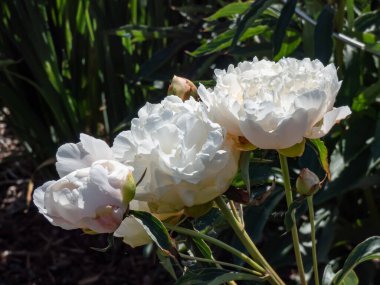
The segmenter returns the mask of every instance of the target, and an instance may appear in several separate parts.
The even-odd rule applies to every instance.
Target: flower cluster
[[[128,214],[130,210],[145,211],[162,220],[175,216],[183,215],[186,209],[208,203],[226,191],[237,172],[241,148],[237,142],[243,140],[259,148],[280,150],[291,147],[307,138],[318,138],[326,134],[336,122],[351,114],[348,107],[333,108],[340,85],[333,65],[323,66],[319,61],[284,59],[276,63],[264,60],[259,61],[255,58],[252,62],[242,62],[236,67],[231,66],[226,70],[215,70],[216,84],[212,90],[200,85],[198,91],[201,101],[197,101],[189,95],[167,97],[158,104],[147,104],[139,110],[138,117],[132,120],[131,129],[120,133],[115,139],[112,148],[103,141],[81,133],[78,144],[68,143],[58,149],[56,166],[60,180],[47,182],[35,190],[33,199],[40,212],[54,225],[67,229],[79,229],[93,233],[112,233],[134,247],[150,242],[150,237],[138,220]],[[173,90],[190,90],[188,81],[177,78]],[[177,85],[186,82],[184,89]]]

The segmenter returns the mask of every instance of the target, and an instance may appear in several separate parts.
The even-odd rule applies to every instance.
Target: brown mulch
[[[106,235],[85,235],[79,230],[66,231],[52,225],[39,213],[33,203],[27,208],[27,192],[29,180],[34,171],[33,162],[23,157],[23,149],[6,126],[4,119],[0,113],[0,285],[23,284],[76,284],[80,285],[93,284],[122,284],[135,285],[172,284],[173,280],[162,267],[155,256],[154,249],[149,252],[148,248],[143,247],[135,249],[130,248],[117,239],[113,247],[105,252],[98,252],[90,247],[105,248],[108,244]]]

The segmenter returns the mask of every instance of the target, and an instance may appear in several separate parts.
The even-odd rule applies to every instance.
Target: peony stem
[[[258,264],[246,255],[238,250],[219,240],[211,237],[207,235],[201,233],[194,230],[189,229],[177,226],[174,226],[169,224],[165,224],[165,227],[169,229],[178,233],[202,239],[221,248],[222,248],[244,261],[254,269],[258,271],[261,275],[262,277],[265,273],[265,269]]]
[[[297,228],[296,226],[295,217],[294,211],[292,211],[291,216],[293,223],[291,230],[293,244],[296,261],[299,273],[301,285],[307,284],[304,270],[302,258],[300,250],[300,246]],[[288,168],[287,158],[283,155],[279,154],[279,158],[283,177],[287,205],[289,209],[289,207],[293,201],[292,192],[290,181],[289,169]]]
[[[309,210],[309,216],[311,227],[312,250],[313,267],[314,275],[315,285],[319,285],[318,265],[317,255],[316,246],[316,241],[315,237],[316,237],[315,229],[314,212],[313,201],[313,197],[312,195],[307,197],[307,202]]]
[[[212,263],[216,265],[219,265],[234,268],[241,270],[254,275],[257,276],[263,275],[261,273],[244,267],[226,262],[219,261],[217,260],[213,260],[205,258],[198,257],[186,255],[181,253],[179,253],[180,257],[186,259],[192,260],[196,260],[201,262]]]
[[[225,218],[232,228],[251,256],[254,260],[259,262],[265,269],[266,272],[269,276],[268,281],[272,284],[286,285],[285,284],[274,270],[262,255],[245,230],[244,227],[234,216],[221,196],[220,196],[215,199],[216,203],[220,209],[223,214]]]

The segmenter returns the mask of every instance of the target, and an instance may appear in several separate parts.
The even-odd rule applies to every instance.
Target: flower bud
[[[175,95],[179,97],[184,101],[188,100],[190,97],[194,97],[196,99],[198,98],[197,89],[193,82],[185,78],[179,77],[174,75],[171,83],[168,89],[168,95]]]
[[[124,205],[127,206],[132,199],[134,198],[136,190],[136,185],[135,181],[131,172],[129,173],[128,173],[124,183],[121,190],[122,190],[122,200]]]
[[[304,196],[309,196],[315,194],[321,187],[321,183],[318,176],[307,168],[303,168],[305,169],[302,169],[297,179],[296,184],[296,188],[298,193]]]

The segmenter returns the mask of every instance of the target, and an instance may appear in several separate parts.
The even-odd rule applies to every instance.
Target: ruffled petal
[[[316,126],[311,129],[305,136],[305,137],[313,139],[318,138],[319,138],[325,135],[330,131],[333,126],[341,120],[344,119],[352,113],[349,107],[347,106],[341,106],[343,107],[335,108],[324,115],[322,124],[320,126]]]
[[[248,116],[241,121],[241,128],[245,137],[254,145],[260,148],[265,149],[281,149],[290,147],[295,144],[299,143],[303,140],[304,134],[307,128],[308,119],[306,110],[299,109],[293,113],[291,117],[284,119],[275,130],[271,131],[266,131],[261,127],[260,123],[250,119]]]

